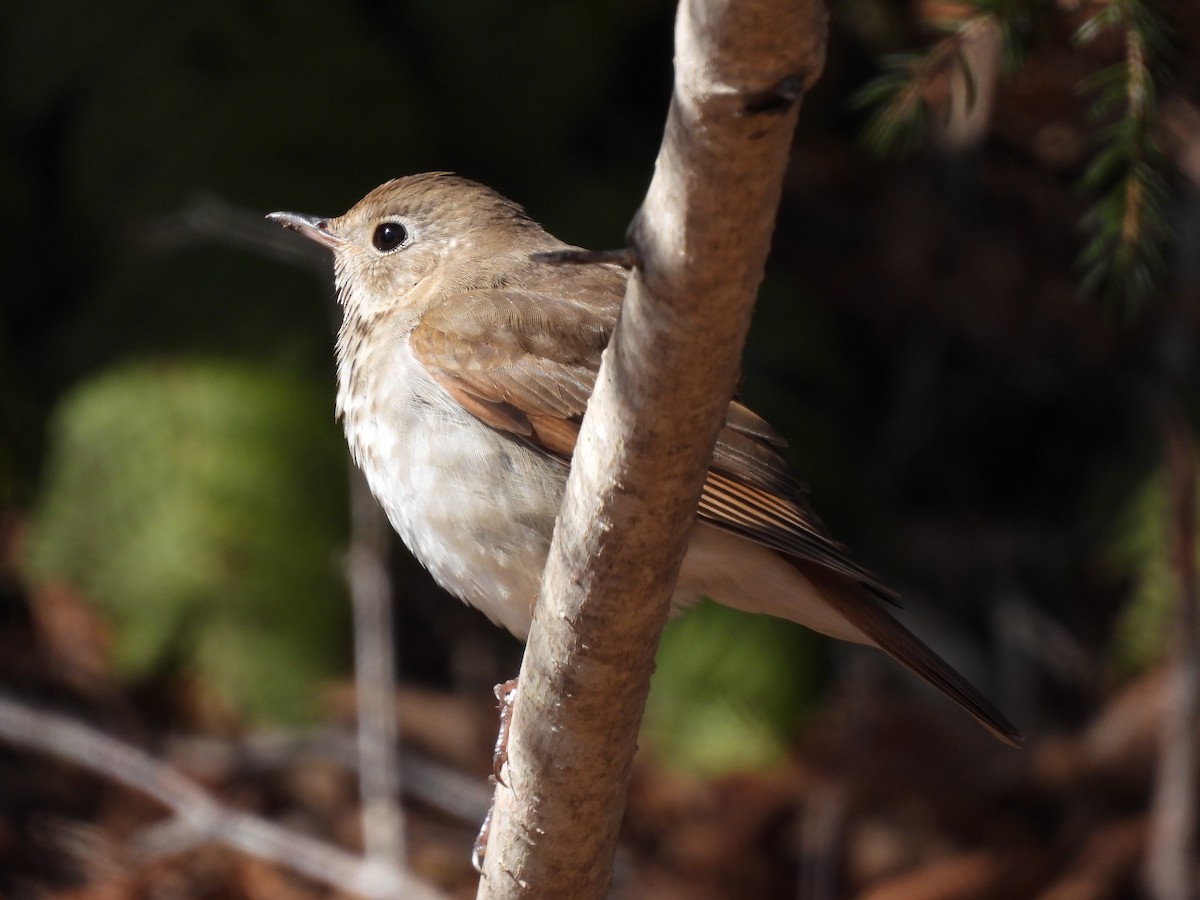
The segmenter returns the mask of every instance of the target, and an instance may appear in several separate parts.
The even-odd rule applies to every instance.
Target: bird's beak
[[[336,250],[342,243],[342,239],[332,233],[329,228],[329,218],[292,212],[272,212],[265,217],[331,249]]]

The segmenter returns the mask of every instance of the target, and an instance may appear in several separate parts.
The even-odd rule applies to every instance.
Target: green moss
[[[1114,629],[1110,658],[1119,671],[1126,674],[1147,668],[1163,658],[1175,620],[1178,588],[1170,560],[1172,537],[1169,532],[1172,506],[1166,472],[1161,467],[1134,496],[1120,518],[1105,561],[1115,572],[1132,580],[1130,598]]]
[[[681,769],[705,775],[768,767],[781,761],[803,716],[813,709],[818,696],[825,658],[819,637],[799,627],[767,617],[747,615],[707,602],[667,625],[658,653],[656,670],[647,707],[643,736],[650,750],[661,759]]]
[[[66,397],[55,413],[44,488],[33,519],[27,561],[29,574],[36,579],[66,579],[92,598],[114,625],[116,663],[121,671],[135,678],[169,663],[194,667],[234,706],[252,714],[292,719],[306,715],[316,682],[330,675],[345,654],[343,593],[335,555],[344,540],[344,460],[325,391],[280,374],[243,365],[199,362],[129,365],[93,378]]]

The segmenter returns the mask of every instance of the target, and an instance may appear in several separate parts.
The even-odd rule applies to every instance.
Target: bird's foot
[[[494,747],[493,762],[493,778],[499,783],[507,787],[502,775],[503,769],[508,760],[508,744],[514,705],[518,684],[518,679],[514,678],[495,686],[494,692],[498,702],[499,716],[499,727]]]
[[[503,770],[508,760],[508,742],[514,703],[519,680],[515,678],[495,686],[494,692],[498,702],[499,714],[499,727],[494,747],[492,781],[508,787],[502,776]],[[475,842],[471,859],[475,870],[481,873],[486,852],[495,803],[494,796]]]

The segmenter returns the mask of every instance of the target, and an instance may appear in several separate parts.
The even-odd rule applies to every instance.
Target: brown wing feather
[[[733,400],[730,405],[726,418],[726,425],[740,433],[763,440],[774,446],[782,447],[787,445],[787,441],[771,424],[737,400]]]
[[[703,520],[792,557],[812,562],[859,582],[882,599],[895,603],[896,595],[875,576],[850,558],[844,546],[831,538],[816,517],[792,501],[738,481],[719,471],[710,471],[703,490],[697,515]]]
[[[803,506],[809,489],[788,462],[771,447],[764,444],[762,439],[751,436],[728,424],[728,419],[726,427],[721,430],[714,448],[713,467],[747,484],[792,500]]]
[[[1003,742],[1015,747],[1021,746],[1024,740],[1023,735],[1002,713],[964,678],[862,591],[860,587],[819,566],[793,560],[794,564],[820,591],[824,599],[882,650],[918,675],[969,712],[990,732]]]
[[[443,389],[463,408],[492,427],[526,437],[533,433],[533,427],[528,417],[520,410],[506,402],[487,399],[473,390],[471,386],[452,376],[445,376],[437,380]]]
[[[593,388],[601,354],[617,315],[610,291],[585,302],[569,302],[521,292],[493,290],[464,293],[428,313],[410,335],[410,350],[447,394],[478,419],[566,463],[573,453],[583,413]],[[733,402],[716,443],[712,467],[704,485],[697,515],[701,520],[785,554],[817,588],[825,600],[876,645],[964,707],[1003,742],[1019,744],[1022,737],[1007,719],[968,683],[865,593],[894,601],[894,594],[869,572],[852,561],[808,507],[806,486],[774,448],[784,442],[766,422],[740,403]],[[552,324],[545,307],[560,302],[563,315]]]
[[[487,290],[468,292],[450,297],[425,315],[409,337],[409,348],[438,384],[468,411],[493,427],[528,439],[536,435],[530,417],[570,420],[581,417],[593,388],[600,357],[613,324],[592,305],[555,300],[517,291]],[[546,314],[547,303],[559,305],[553,322]]]
[[[567,459],[571,459],[579,433],[580,423],[577,419],[565,420],[549,416],[531,416],[530,418],[536,443],[554,455]]]
[[[580,421],[595,382],[601,354],[615,323],[616,307],[586,295],[566,300],[513,290],[482,290],[452,296],[424,316],[409,338],[410,349],[431,375],[463,408],[493,428],[509,433],[551,455],[567,460],[573,453]],[[894,595],[876,577],[850,559],[844,546],[834,541],[806,503],[807,488],[787,462],[770,445],[782,444],[782,438],[758,415],[737,401],[732,402],[714,450],[713,467],[704,486],[698,512],[700,519],[777,551],[813,562],[858,581],[879,596],[894,601]],[[545,314],[550,304],[557,304],[554,319]]]

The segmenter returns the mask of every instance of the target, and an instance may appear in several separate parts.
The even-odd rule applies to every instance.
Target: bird
[[[549,234],[521,206],[480,183],[451,173],[433,172],[395,178],[374,189],[339,217],[277,211],[268,218],[330,249],[342,319],[336,340],[336,408],[353,458],[402,541],[442,587],[521,639],[527,638],[574,447],[605,347],[620,313],[629,271],[616,264],[553,266],[538,255],[579,249]],[[672,610],[683,611],[704,597],[735,609],[787,619],[834,638],[879,648],[956,702],[999,740],[1018,747],[1023,735],[991,702],[887,611],[897,596],[833,538],[809,506],[807,486],[781,454],[784,439],[761,417],[736,398],[728,404],[672,598]]]

